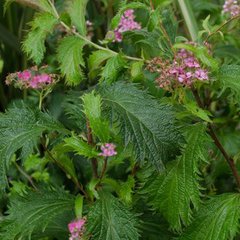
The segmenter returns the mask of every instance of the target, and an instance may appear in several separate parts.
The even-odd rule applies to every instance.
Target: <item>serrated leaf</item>
[[[100,193],[100,197],[89,212],[88,217],[87,216],[88,221],[86,229],[88,234],[91,235],[91,240],[123,240],[121,239],[130,240],[135,240],[139,239],[139,235],[136,227],[137,223],[136,217],[117,199],[111,195],[106,193]]]
[[[199,174],[198,166],[200,161],[205,160],[206,144],[209,140],[206,136],[206,127],[202,123],[188,127],[185,133],[187,143],[182,154],[170,167],[166,172],[156,176],[155,175],[150,177],[149,183],[143,191],[148,197],[148,201],[154,209],[160,211],[170,224],[172,228],[179,231],[183,225],[187,225],[191,222],[192,214],[192,207],[196,209],[199,207],[200,201],[200,195]]]
[[[76,36],[67,36],[61,40],[59,46],[58,45],[57,56],[58,61],[60,64],[60,68],[61,72],[66,78],[66,83],[70,85],[76,85],[80,83],[83,78],[83,74],[80,66],[84,67],[85,65],[82,55],[82,51],[85,44],[85,42],[78,37]]]
[[[232,240],[236,235],[239,229],[240,213],[240,194],[223,194],[218,196],[213,197],[209,200],[204,203],[196,214],[193,222],[186,230],[183,235],[178,238],[180,240],[204,240],[208,239],[215,240]]]
[[[154,99],[145,92],[140,90],[136,86],[138,85],[126,84],[122,82],[118,82],[112,86],[104,88],[101,92],[105,106],[109,111],[111,118],[120,127],[120,131],[125,141],[125,145],[133,144],[135,156],[138,162],[143,163],[144,159],[147,159],[159,169],[163,169],[166,161],[173,158],[178,151],[180,136],[178,131],[174,123],[175,120],[173,110],[169,105],[161,103],[158,100]]]
[[[0,190],[4,190],[8,182],[6,176],[10,163],[14,153],[20,149],[22,158],[24,158],[32,153],[34,148],[37,144],[40,137],[44,131],[58,131],[62,132],[66,131],[62,125],[51,117],[46,113],[41,112],[37,109],[27,105],[22,102],[21,104],[15,105],[8,110],[5,114],[1,113],[0,116],[0,186]]]
[[[37,64],[40,64],[43,59],[46,50],[45,43],[46,38],[48,34],[52,32],[55,25],[57,24],[58,20],[58,19],[51,14],[46,12],[45,13],[41,13],[36,15],[34,19],[31,23],[31,29],[27,35],[23,43],[23,49],[26,54]]]
[[[240,90],[240,65],[224,65],[222,66],[221,66],[220,70],[217,76],[219,82],[222,89],[222,92],[226,90],[226,89],[230,89],[234,95],[237,99],[240,99],[240,94],[239,96]]]
[[[95,136],[96,136],[104,143],[108,142],[108,141],[110,137],[110,130],[109,132],[110,127],[108,121],[102,118],[101,114],[101,110],[102,100],[100,95],[95,94],[94,90],[90,93],[86,94],[82,97],[83,102],[84,110],[83,110],[88,120],[92,131]]]
[[[86,11],[86,7],[88,0],[71,0],[69,3],[68,12],[69,14],[73,25],[76,26],[76,27],[80,34],[85,36],[87,32],[85,18]]]
[[[59,188],[55,189],[51,189],[39,190],[35,192],[29,192],[21,197],[14,198],[10,203],[8,214],[0,224],[0,235],[1,239],[7,240],[20,239],[39,239],[30,236],[40,233],[54,229],[55,231],[54,235],[56,236],[58,232],[61,232],[61,235],[67,237],[67,223],[71,221],[74,217],[74,197],[66,192]],[[61,225],[56,224],[60,221]],[[50,235],[46,235],[47,237],[52,236]]]
[[[104,61],[108,60],[110,58],[116,56],[112,52],[103,50],[99,50],[94,52],[90,55],[88,62],[88,66],[90,70],[89,76],[91,77],[89,78],[94,78],[96,74],[95,73],[96,70],[102,65]]]
[[[119,54],[109,59],[106,64],[103,68],[101,75],[102,76],[101,81],[107,83],[111,83],[115,81],[116,81],[117,78],[120,71],[125,67],[126,63],[126,62],[123,57]]]
[[[64,139],[65,145],[65,146],[69,148],[67,149],[75,152],[79,155],[84,156],[88,158],[92,158],[98,156],[98,153],[94,147],[89,145],[89,144],[80,138],[76,137],[77,136],[72,136],[72,137]]]

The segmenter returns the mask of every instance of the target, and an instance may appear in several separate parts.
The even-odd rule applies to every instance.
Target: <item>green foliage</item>
[[[167,171],[157,176],[154,175],[149,178],[149,183],[143,191],[143,193],[147,194],[148,203],[156,210],[161,211],[170,224],[173,229],[180,230],[182,225],[187,225],[191,222],[192,216],[192,207],[197,209],[200,203],[201,188],[199,184],[199,170],[198,166],[200,161],[206,161],[205,154],[207,139],[205,133],[205,126],[201,124],[197,124],[189,127],[185,130],[185,136],[187,142],[182,151],[182,155],[174,162],[171,165]]]
[[[120,201],[111,195],[105,193],[101,193],[100,198],[95,204],[89,212],[88,217],[88,221],[87,228],[88,234],[90,234],[92,240],[100,239],[109,240],[119,240],[123,239],[130,240],[135,240],[139,239],[139,236],[137,228],[137,223],[136,216],[130,212],[128,208],[123,205]]]
[[[97,50],[99,51],[95,51],[90,55],[88,63],[88,66],[90,70],[90,72],[89,74],[90,78],[94,78],[95,77],[95,73],[98,68],[100,68],[103,63],[104,62],[110,58],[114,57],[116,55],[112,53],[113,52],[102,50]]]
[[[239,99],[240,83],[240,65],[223,65],[220,70],[217,77],[221,87],[222,88],[222,92],[226,90],[226,89],[230,89],[236,99]]]
[[[75,152],[80,155],[84,156],[88,158],[92,158],[98,156],[98,153],[95,148],[91,146],[86,142],[82,140],[82,139],[75,136],[68,138],[64,140],[65,142],[65,146],[67,146],[70,150]]]
[[[88,0],[71,0],[70,2],[69,0],[69,4],[68,11],[71,18],[72,24],[72,25],[76,26],[77,29],[81,35],[86,35],[87,32],[86,27],[85,17],[86,11],[86,7]]]
[[[85,66],[85,64],[82,55],[82,51],[85,44],[85,42],[78,37],[74,36],[67,36],[60,41],[58,49],[57,57],[58,61],[60,64],[60,68],[61,72],[66,78],[66,83],[69,85],[75,85],[79,84],[82,80],[83,78],[83,74],[81,68]]]
[[[33,192],[34,191],[29,191],[21,197],[13,198],[11,202],[9,207],[8,214],[1,223],[0,230],[0,235],[1,239],[5,240],[22,239],[41,239],[37,237],[32,238],[31,236],[46,232],[47,233],[53,228],[55,232],[55,236],[59,235],[66,238],[67,230],[66,221],[70,221],[74,216],[74,196],[67,193],[63,190],[59,188],[56,189],[51,188],[47,189],[43,189]],[[63,223],[63,226],[58,223]],[[49,236],[48,234],[45,236]]]
[[[36,15],[34,19],[31,23],[30,26],[31,26],[31,30],[28,34],[26,38],[23,43],[23,49],[26,54],[37,64],[40,64],[43,59],[45,51],[46,51],[45,42],[47,35],[52,32],[54,27],[57,23],[58,21],[52,14],[45,12],[46,13],[41,13]]]
[[[54,147],[51,151],[51,153],[54,159],[56,164],[63,170],[67,173],[74,182],[78,182],[78,180],[76,170],[72,160],[69,156],[68,153],[69,150],[68,147],[66,147],[64,143],[62,143],[55,146]],[[53,160],[53,159],[49,157],[50,159],[48,160]]]
[[[119,82],[115,84],[111,87],[105,88],[102,92],[104,103],[108,108],[112,116],[111,117],[120,127],[120,131],[125,141],[125,145],[133,144],[136,157],[139,162],[143,163],[144,159],[146,158],[150,161],[159,169],[164,168],[163,163],[173,158],[178,151],[178,143],[180,139],[180,136],[174,122],[174,115],[171,106],[166,104],[160,103],[155,99],[154,99],[145,92],[138,89],[136,85]]]
[[[126,62],[123,57],[119,54],[109,59],[104,67],[101,75],[102,77],[102,81],[106,82],[107,83],[111,83],[115,81],[116,81],[117,78],[120,71],[126,66]]]
[[[223,194],[218,196],[213,197],[209,200],[202,204],[202,205],[198,212],[197,212],[193,222],[186,230],[181,237],[177,238],[180,240],[203,240],[207,239],[216,240],[224,240],[228,239],[231,240],[235,237],[239,230],[240,210],[240,194]]]
[[[0,180],[1,190],[4,190],[8,182],[6,177],[7,171],[9,167],[13,156],[16,151],[21,150],[21,158],[25,158],[33,152],[33,149],[37,147],[37,144],[43,132],[48,131],[55,131],[66,132],[63,126],[46,113],[41,112],[37,109],[27,105],[22,102],[19,104],[13,105],[5,114],[1,113],[0,116],[0,137]]]
[[[104,143],[108,142],[109,138],[110,138],[109,125],[108,121],[107,121],[101,117],[101,110],[102,100],[100,95],[96,95],[94,91],[93,92],[86,94],[82,97],[84,110],[87,120],[94,135],[96,136]]]

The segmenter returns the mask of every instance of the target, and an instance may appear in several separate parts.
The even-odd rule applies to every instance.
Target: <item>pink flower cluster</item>
[[[109,157],[114,156],[118,153],[115,151],[116,146],[114,144],[110,143],[105,143],[105,144],[101,146],[101,150],[102,152],[98,155],[100,156]]]
[[[156,80],[161,88],[166,90],[170,90],[178,85],[191,86],[194,81],[206,81],[209,79],[208,75],[208,71],[201,67],[199,61],[195,57],[192,52],[188,51],[184,49],[180,49],[175,56],[173,62],[168,61],[164,61],[160,58],[155,58],[148,64],[147,69],[151,72],[155,72],[159,73],[159,77]]]
[[[70,234],[69,240],[81,240],[82,235],[83,237],[84,227],[86,220],[85,218],[81,218],[83,219],[79,219],[72,222],[68,224],[68,228],[71,235]]]
[[[225,13],[229,13],[232,17],[236,16],[240,14],[240,4],[239,0],[226,0],[223,6],[223,12]]]
[[[121,42],[123,37],[122,38],[122,33],[128,31],[135,30],[139,30],[141,29],[141,25],[134,20],[135,19],[134,10],[132,9],[128,9],[130,10],[126,10],[121,17],[121,19],[118,26],[114,31],[115,39],[116,42]]]
[[[30,70],[25,70],[21,72],[14,73],[9,75],[6,80],[6,84],[10,84],[13,82],[16,86],[20,88],[24,88],[41,89],[54,82],[53,75],[51,75],[44,73],[39,73],[39,72],[32,69]]]

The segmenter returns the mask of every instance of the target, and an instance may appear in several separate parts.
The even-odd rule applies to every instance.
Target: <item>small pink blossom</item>
[[[195,73],[194,77],[198,79],[199,80],[208,80],[209,79],[208,76],[208,72],[207,71],[202,69],[199,69],[195,71]]]
[[[101,150],[102,152],[98,155],[100,156],[109,157],[114,156],[118,153],[115,151],[116,146],[112,143],[105,143],[105,144],[101,146]]]
[[[225,13],[229,13],[232,17],[236,16],[240,14],[240,2],[237,0],[226,0],[223,6],[223,12]]]
[[[69,240],[81,240],[81,238],[83,234],[84,230],[84,226],[86,222],[86,219],[84,218],[76,220],[75,220],[68,224],[68,228],[71,235],[70,234]]]
[[[150,63],[147,68],[150,72],[154,72],[159,73],[159,77],[155,80],[158,82],[160,88],[170,91],[180,84],[181,85],[189,87],[196,81],[206,81],[209,79],[207,71],[203,68],[201,66],[198,60],[193,53],[185,49],[179,49],[174,58],[172,62],[167,60],[163,60],[160,58],[154,58]],[[197,44],[191,42],[187,44],[195,45]],[[209,46],[206,47],[210,49]]]
[[[125,11],[121,17],[120,21],[117,28],[114,31],[115,37],[115,41],[117,42],[121,42],[122,40],[122,33],[128,31],[136,30],[140,30],[141,29],[141,25],[134,20],[135,18],[134,14],[134,10],[133,9],[129,9]]]
[[[8,84],[14,83],[15,86],[20,88],[22,89],[23,88],[27,89],[28,88],[37,89],[41,89],[46,87],[47,85],[52,84],[54,83],[55,79],[55,75],[53,74],[39,73],[38,69],[37,69],[33,67],[29,70],[23,70],[25,71],[9,74],[8,77],[6,79],[6,84],[10,85]]]
[[[28,81],[31,77],[32,76],[30,71],[28,70],[24,70],[26,71],[16,73],[18,74],[18,78],[23,81]]]

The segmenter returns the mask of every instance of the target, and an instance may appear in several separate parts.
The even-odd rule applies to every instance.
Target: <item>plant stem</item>
[[[41,90],[39,97],[39,109],[41,112],[42,107],[43,97],[43,90]]]
[[[217,33],[228,24],[234,20],[240,18],[240,14],[238,15],[237,15],[233,17],[226,21],[215,30],[214,32],[210,33],[209,34],[206,38],[204,42],[206,43],[209,39],[211,37],[215,34]]]
[[[92,130],[90,126],[89,120],[87,118],[87,141],[89,145],[93,145],[93,141]],[[98,178],[98,163],[96,158],[95,158],[91,159],[91,160],[93,172],[93,174],[94,178]]]
[[[100,182],[104,176],[105,173],[107,168],[107,160],[108,160],[106,156],[104,159],[104,162],[102,170],[100,177]]]
[[[229,156],[215,133],[213,124],[209,123],[208,126],[208,132],[212,139],[213,139],[214,143],[216,146],[220,151],[227,162],[232,172],[236,182],[238,190],[240,190],[240,176],[238,172],[237,168],[232,157]],[[196,89],[192,86],[191,89],[194,96],[199,107],[203,109],[204,109],[204,106]]]
[[[37,189],[37,188],[32,179],[32,177],[27,174],[17,163],[18,162],[14,162],[15,165],[17,169],[29,182],[36,191]]]

